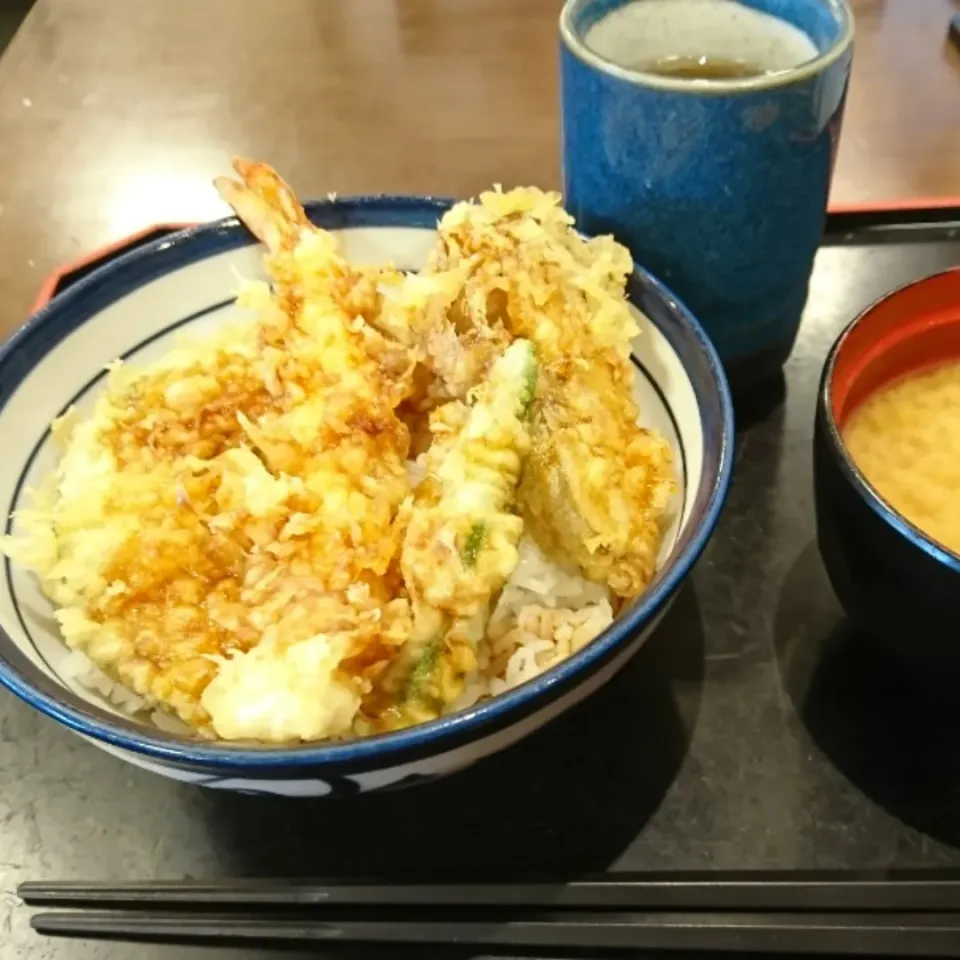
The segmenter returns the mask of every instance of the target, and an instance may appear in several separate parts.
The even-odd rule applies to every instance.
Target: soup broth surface
[[[932,369],[911,374],[881,388],[869,396],[852,412],[842,430],[843,439],[855,464],[882,498],[900,514],[930,537],[960,555],[960,360],[952,360]]]

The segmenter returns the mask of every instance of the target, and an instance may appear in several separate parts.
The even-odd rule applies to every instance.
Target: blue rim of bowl
[[[462,712],[403,730],[339,743],[306,744],[290,747],[254,746],[185,740],[102,711],[103,720],[38,690],[0,655],[0,684],[43,713],[84,736],[148,758],[186,768],[250,773],[277,770],[371,769],[384,760],[400,763],[454,748],[535,711],[536,701],[550,702],[579,676],[589,676],[653,619],[681,585],[715,529],[732,479],[733,406],[722,364],[706,333],[681,301],[659,281],[636,265],[629,281],[631,300],[654,322],[651,312],[659,314],[656,325],[683,363],[694,360],[706,377],[691,380],[700,413],[706,400],[719,407],[716,474],[711,478],[703,475],[693,500],[704,497],[704,483],[710,483],[700,517],[690,516],[690,537],[633,607],[588,646],[535,679]],[[0,395],[0,411],[38,361],[62,339],[109,304],[150,281],[217,254],[255,244],[257,240],[233,217],[188,229],[117,256],[56,297],[30,319],[0,347],[0,374],[10,368]],[[434,229],[453,199],[396,195],[373,195],[333,199],[305,204],[310,219],[329,230],[364,227]],[[37,340],[52,327],[53,338]]]
[[[818,400],[818,412],[823,419],[831,448],[845,477],[854,487],[871,510],[898,533],[934,560],[960,574],[960,555],[933,540],[885,501],[857,466],[848,452],[832,410],[830,398],[836,361],[850,334],[880,306],[910,289],[939,277],[958,272],[960,268],[954,267],[904,284],[882,295],[865,308],[843,329],[828,352],[821,378]]]

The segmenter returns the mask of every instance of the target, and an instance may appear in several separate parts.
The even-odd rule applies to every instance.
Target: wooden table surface
[[[226,169],[230,153],[253,155],[276,165],[305,197],[338,193],[397,191],[468,195],[493,182],[558,184],[556,28],[559,0],[130,0],[39,0],[0,62],[0,339],[22,322],[41,280],[57,265],[155,221],[210,219],[224,213],[208,182]],[[835,183],[834,202],[886,201],[906,197],[960,195],[960,56],[946,41],[947,22],[960,8],[953,0],[854,0],[858,33],[855,71]]]

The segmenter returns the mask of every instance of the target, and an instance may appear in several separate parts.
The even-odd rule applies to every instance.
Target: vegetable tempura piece
[[[674,486],[669,445],[637,425],[639,412],[633,394],[634,369],[629,357],[638,328],[625,297],[625,281],[633,265],[628,251],[608,236],[585,240],[572,227],[573,220],[559,205],[559,195],[528,188],[482,194],[478,204],[456,204],[441,221],[438,246],[432,260],[434,269],[445,270],[453,263],[469,262],[471,271],[458,303],[463,314],[477,330],[506,328],[514,336],[529,338],[535,345],[542,369],[542,383],[532,415],[532,450],[518,497],[535,538],[550,555],[575,561],[585,575],[627,598],[640,592],[653,576],[662,533],[661,526]]]
[[[437,410],[432,421],[435,440],[428,455],[428,475],[418,488],[404,542],[401,565],[414,610],[414,629],[397,662],[386,672],[381,690],[402,699],[391,719],[395,725],[404,725],[439,715],[462,691],[465,676],[476,669],[476,646],[483,636],[491,605],[517,563],[517,545],[523,529],[522,519],[512,511],[523,462],[529,446],[528,413],[535,391],[538,365],[532,345],[528,341],[516,340],[495,364],[471,408],[455,402]]]
[[[532,417],[533,446],[519,494],[531,531],[546,552],[574,561],[588,579],[607,584],[617,595],[628,598],[641,592],[654,575],[662,534],[662,524],[675,488],[670,447],[663,438],[637,426],[638,412],[628,388],[620,382],[620,364],[604,363],[599,357],[587,370],[555,363],[544,376],[544,386]]]
[[[571,359],[610,350],[627,362],[638,327],[624,295],[625,281],[633,266],[629,252],[610,237],[583,238],[572,228],[573,218],[559,205],[560,194],[519,187],[508,192],[490,191],[482,193],[477,202],[455,204],[440,221],[437,246],[431,257],[427,272],[444,272],[458,266],[468,274],[455,307],[462,335],[470,331],[495,339],[502,328],[512,337],[530,338],[543,365],[563,357]]]

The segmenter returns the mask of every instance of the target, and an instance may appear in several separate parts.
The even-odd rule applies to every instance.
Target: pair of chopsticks
[[[563,883],[402,884],[285,882],[269,881],[88,883],[82,882],[26,882],[17,891],[26,904],[70,908],[34,914],[30,925],[41,934],[148,942],[210,943],[282,941],[292,943],[423,945],[475,948],[494,953],[550,949],[577,952],[652,950],[894,956],[960,957],[960,873],[926,872],[922,873],[772,873],[625,875]]]

